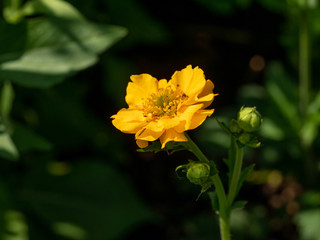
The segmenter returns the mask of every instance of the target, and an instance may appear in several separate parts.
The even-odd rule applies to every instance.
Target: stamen
[[[175,115],[177,111],[179,105],[188,98],[186,94],[185,94],[179,89],[173,90],[171,86],[168,87],[164,89],[161,89],[156,93],[151,94],[145,101],[143,105],[144,112],[145,117],[148,117],[149,119],[162,117],[164,116],[168,116],[170,117]]]

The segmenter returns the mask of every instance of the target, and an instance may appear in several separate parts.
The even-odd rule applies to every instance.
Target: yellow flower
[[[113,125],[122,132],[131,134],[135,134],[136,143],[141,148],[147,147],[149,141],[153,141],[160,139],[163,149],[168,141],[172,141],[183,142],[188,141],[183,132],[197,127],[202,124],[204,120],[214,112],[214,109],[204,109],[212,103],[215,95],[213,92],[214,85],[211,80],[206,80],[203,71],[197,67],[194,68],[190,65],[180,71],[175,72],[169,81],[162,79],[158,81],[157,79],[148,74],[132,75],[129,83],[127,87],[127,94],[125,99],[129,107],[121,109],[116,115],[111,116]]]

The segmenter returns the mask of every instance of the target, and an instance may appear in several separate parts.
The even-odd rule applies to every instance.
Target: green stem
[[[309,96],[310,74],[310,53],[309,38],[308,15],[308,11],[307,0],[305,0],[306,6],[302,8],[300,13],[299,40],[299,78],[300,82],[299,87],[300,111],[303,120],[305,118],[309,102]]]
[[[219,208],[220,216],[225,219],[225,218],[228,219],[228,209],[226,204],[227,202],[227,198],[224,189],[223,185],[218,174],[216,174],[210,178],[212,179],[212,180],[216,189],[217,194],[219,202]]]
[[[230,228],[229,224],[230,214],[229,209],[227,205],[227,200],[225,192],[222,183],[218,174],[215,174],[212,178],[213,182],[215,186],[219,202],[219,208],[220,228],[221,240],[230,240]]]
[[[235,161],[234,168],[232,174],[231,182],[228,195],[228,206],[231,207],[234,200],[236,196],[237,192],[238,184],[241,172],[242,165],[243,159],[243,148],[238,146],[237,142],[236,144],[235,142],[236,155],[235,153]]]
[[[221,237],[222,240],[230,240],[230,236],[229,217],[229,212],[227,204],[227,198],[224,189],[223,185],[219,176],[218,173],[217,173],[210,177],[211,178],[215,187],[219,202],[220,227]],[[209,163],[209,161],[207,158],[199,148],[187,134],[186,135],[188,139],[188,140],[187,144],[190,151],[194,153],[199,160],[199,161]],[[216,167],[214,163],[213,163],[214,171],[214,172],[218,172]]]
[[[220,218],[220,227],[221,239],[224,240],[229,240],[231,239],[230,232],[229,217],[225,219],[221,217]]]
[[[193,141],[188,135],[188,134],[185,133],[186,136],[188,140],[187,144],[189,148],[189,150],[193,152],[199,160],[199,161],[209,163],[209,161],[205,155],[204,155],[200,149]]]

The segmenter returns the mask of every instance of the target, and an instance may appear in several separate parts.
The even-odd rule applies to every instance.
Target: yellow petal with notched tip
[[[194,95],[198,95],[202,90],[206,83],[205,77],[203,72],[200,68],[196,67],[193,69],[191,65],[188,65],[188,66],[180,71],[176,71],[173,75],[170,81],[173,85],[180,89],[188,96],[192,98]]]
[[[147,98],[153,93],[156,93],[158,90],[158,80],[150,75],[148,74],[142,74],[138,75],[133,75],[129,78],[133,81],[129,83],[127,87],[127,94],[125,98],[128,105],[131,106],[140,106],[145,100]]]

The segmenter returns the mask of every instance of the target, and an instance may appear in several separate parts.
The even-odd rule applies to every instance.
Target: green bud
[[[235,134],[239,134],[242,130],[239,125],[237,121],[233,119],[232,119],[230,123],[230,127],[229,128],[231,132]]]
[[[259,142],[255,136],[251,133],[244,132],[237,138],[238,140],[238,141],[244,145],[248,146],[249,147],[255,148],[260,147],[261,143],[262,142]]]
[[[253,132],[258,130],[262,122],[262,119],[260,114],[256,109],[256,107],[242,107],[239,112],[238,117],[238,123],[239,125],[244,131],[249,132]]]
[[[204,163],[192,163],[188,166],[187,173],[187,177],[192,183],[202,185],[206,184],[210,175],[210,167],[208,164]]]
[[[249,133],[245,132],[243,133],[238,137],[238,141],[243,144],[246,145],[252,141],[252,137],[254,137]]]

